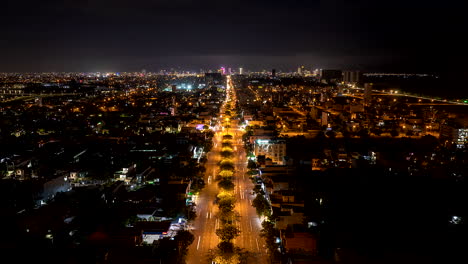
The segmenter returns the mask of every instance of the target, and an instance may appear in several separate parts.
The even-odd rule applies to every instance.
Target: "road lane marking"
[[[201,237],[200,235],[198,241],[197,246],[197,250],[199,250],[200,243]]]
[[[258,252],[260,250],[259,247],[258,243],[258,239],[256,237],[256,243]]]
[[[209,216],[209,212],[208,211],[206,217],[208,220]]]
[[[250,230],[253,231],[251,220],[249,222],[250,226]]]

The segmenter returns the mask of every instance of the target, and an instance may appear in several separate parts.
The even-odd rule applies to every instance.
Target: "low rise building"
[[[267,158],[270,158],[274,164],[278,164],[282,165],[283,161],[283,158],[286,154],[286,142],[285,140],[275,139],[258,139],[254,141],[254,154],[255,156],[264,155],[266,159]]]

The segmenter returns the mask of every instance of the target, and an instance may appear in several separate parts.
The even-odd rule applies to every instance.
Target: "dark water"
[[[402,78],[404,77],[371,77],[367,76],[365,82],[373,83],[375,89],[383,89],[387,90],[392,89],[400,90],[401,92],[410,93],[416,95],[436,97],[443,99],[468,99],[468,84],[462,78],[458,79],[447,76],[412,77]]]

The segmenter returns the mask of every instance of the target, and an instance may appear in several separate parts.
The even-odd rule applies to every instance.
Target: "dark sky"
[[[252,70],[269,69],[290,70],[302,65],[309,67],[422,72],[466,68],[467,61],[467,6],[464,1],[400,0],[387,1],[373,0],[313,0],[305,1],[283,0],[233,0],[229,1],[213,0],[54,0],[3,0],[0,9],[0,71],[139,71],[144,68],[150,71],[174,67],[189,70],[196,70],[223,66],[236,68],[240,66]]]

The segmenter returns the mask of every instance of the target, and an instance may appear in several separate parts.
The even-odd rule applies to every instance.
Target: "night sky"
[[[190,70],[211,69],[223,66],[235,68],[242,66],[246,69],[255,70],[267,69],[292,70],[301,65],[311,68],[333,68],[396,72],[459,71],[466,69],[467,50],[467,5],[464,1],[400,0],[387,1],[365,0],[354,1],[336,0],[283,1],[271,0],[194,1],[186,0],[47,0],[41,1],[33,0],[14,1],[4,0],[1,5],[0,28],[2,36],[0,40],[0,71],[8,72],[43,71],[139,71],[143,69],[150,71],[172,68]]]

